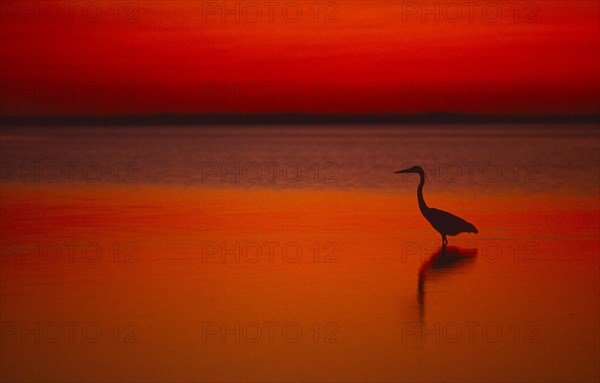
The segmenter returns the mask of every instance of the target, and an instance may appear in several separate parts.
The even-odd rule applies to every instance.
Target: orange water
[[[448,210],[475,223],[480,233],[451,237],[448,258],[435,257],[441,239],[418,212],[415,193],[416,178],[398,180],[398,187],[273,187],[143,182],[133,183],[3,182],[0,190],[1,276],[1,377],[3,381],[394,381],[555,381],[590,382],[599,380],[599,243],[600,208],[596,189],[552,186],[549,176],[541,185],[501,187],[437,182],[431,176],[424,195],[430,205]],[[583,154],[572,161],[595,160]]]

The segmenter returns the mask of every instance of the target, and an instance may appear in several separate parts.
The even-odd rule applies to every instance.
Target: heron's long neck
[[[423,195],[423,187],[425,182],[425,178],[423,174],[420,174],[420,182],[418,186],[418,190],[417,192],[419,208],[422,212],[429,209],[425,202]]]

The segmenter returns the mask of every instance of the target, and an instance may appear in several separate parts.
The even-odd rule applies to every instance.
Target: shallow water
[[[595,381],[599,380],[600,303],[599,228],[600,224],[598,127],[580,126],[530,127],[470,126],[468,127],[287,127],[281,132],[274,128],[60,128],[2,129],[1,234],[2,240],[1,285],[2,381],[510,381]],[[429,205],[450,211],[475,224],[480,232],[451,238],[447,254],[440,256],[440,238],[419,213],[415,193],[417,177],[392,174],[410,163],[421,163],[429,173],[424,195]]]

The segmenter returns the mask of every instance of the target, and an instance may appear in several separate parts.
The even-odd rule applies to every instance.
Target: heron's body
[[[478,231],[474,225],[468,222],[463,219],[452,214],[438,209],[428,207],[423,197],[423,189],[425,181],[425,174],[422,168],[416,165],[415,167],[396,172],[397,173],[415,173],[420,175],[420,182],[418,186],[417,193],[419,208],[424,217],[425,217],[435,230],[439,232],[442,238],[443,245],[447,244],[447,240],[446,236],[454,236],[464,232],[469,233],[478,233]]]

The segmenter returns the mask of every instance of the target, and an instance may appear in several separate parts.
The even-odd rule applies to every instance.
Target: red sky
[[[0,115],[31,114],[117,114],[287,111],[368,113],[446,111],[489,113],[600,113],[600,6],[598,1],[346,1],[215,1],[86,1],[49,0],[43,1],[2,1],[0,11]]]

